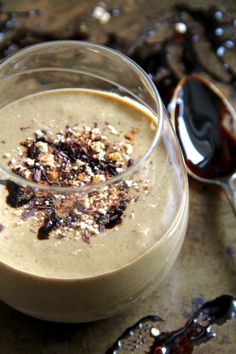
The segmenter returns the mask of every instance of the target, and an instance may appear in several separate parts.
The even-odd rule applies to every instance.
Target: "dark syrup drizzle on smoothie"
[[[192,315],[185,325],[185,326],[172,332],[165,331],[161,332],[158,329],[162,320],[157,316],[148,316],[140,320],[133,326],[127,329],[117,340],[111,348],[107,350],[106,354],[111,354],[126,353],[130,350],[132,353],[159,354],[192,354],[195,346],[205,343],[214,338],[215,334],[211,327],[213,325],[222,325],[228,320],[232,319],[236,314],[236,298],[229,295],[223,295],[213,300],[205,303]]]

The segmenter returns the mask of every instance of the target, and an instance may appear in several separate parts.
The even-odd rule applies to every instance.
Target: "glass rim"
[[[101,183],[84,185],[85,186],[64,186],[42,185],[38,183],[29,181],[13,172],[0,163],[0,170],[6,175],[6,179],[11,181],[23,187],[31,188],[35,190],[59,193],[88,193],[129,178],[138,168],[151,154],[153,150],[159,141],[163,129],[164,115],[164,109],[161,98],[158,91],[153,82],[145,71],[140,66],[127,56],[114,49],[99,44],[95,44],[88,41],[68,40],[59,40],[55,41],[50,41],[28,46],[7,57],[0,64],[0,75],[2,69],[11,63],[12,59],[17,59],[26,54],[41,48],[52,47],[59,47],[65,45],[83,47],[96,50],[101,50],[105,53],[112,55],[127,63],[134,71],[139,73],[150,90],[154,98],[156,105],[156,111],[159,107],[158,122],[157,127],[151,143],[145,151],[143,155],[135,161],[132,165],[127,167],[125,171],[112,177],[106,181]],[[153,113],[157,114],[157,111]]]

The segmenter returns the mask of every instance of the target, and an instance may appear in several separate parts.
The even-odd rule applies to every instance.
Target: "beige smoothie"
[[[185,178],[181,176],[178,166],[182,161],[173,162],[174,150],[168,148],[168,142],[162,138],[149,157],[131,174],[127,172],[145,153],[152,142],[158,122],[149,110],[132,100],[101,91],[76,89],[59,89],[32,95],[3,107],[0,111],[1,121],[0,142],[0,163],[30,182],[34,182],[41,186],[64,187],[63,192],[22,190],[26,194],[14,194],[4,175],[1,176],[0,193],[0,299],[20,311],[42,319],[66,322],[83,322],[107,317],[123,310],[159,284],[173,264],[180,250],[186,231],[188,216],[188,195]],[[117,183],[106,184],[122,173],[126,173]],[[80,194],[81,188],[98,185],[97,190],[87,190]],[[74,189],[67,193],[65,187]]]

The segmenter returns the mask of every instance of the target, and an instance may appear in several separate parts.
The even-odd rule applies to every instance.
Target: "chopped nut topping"
[[[44,134],[41,130],[37,130],[36,132],[35,130],[35,134],[38,138],[42,138],[44,135]]]
[[[125,144],[124,147],[125,150],[128,155],[131,155],[133,152],[133,146],[130,144]]]
[[[12,171],[30,181],[45,185],[68,187],[81,187],[86,185],[103,183],[124,170],[134,163],[132,145],[123,141],[109,143],[109,138],[99,128],[97,124],[92,127],[82,127],[73,129],[68,126],[56,134],[54,138],[51,132],[44,130],[36,130],[34,139],[30,137],[21,143],[25,150],[17,149],[19,153],[15,160],[12,160]],[[21,219],[16,222],[19,226],[32,217],[40,226],[38,232],[38,239],[47,239],[53,230],[55,237],[61,240],[66,237],[66,233],[75,230],[75,239],[80,239],[89,244],[91,235],[96,235],[108,229],[115,227],[120,223],[127,205],[134,202],[138,199],[134,194],[135,190],[141,187],[132,178],[123,182],[109,185],[82,196],[78,193],[58,194],[51,194],[41,190],[33,190],[19,186],[11,181],[7,183],[8,192],[7,203],[12,207],[17,208],[16,212],[21,215]],[[113,126],[106,124],[111,134],[119,134]],[[133,136],[138,132],[134,128],[132,132]],[[144,191],[148,192],[146,181]]]
[[[107,126],[111,133],[115,135],[118,135],[120,133],[114,128],[116,127],[111,126],[113,125],[108,124]]]
[[[85,197],[85,198],[80,200],[80,202],[85,208],[89,208],[90,207],[90,203],[89,198]]]
[[[53,170],[52,171],[48,171],[48,178],[50,182],[56,182],[58,180],[59,172],[60,171]]]
[[[106,179],[104,175],[95,175],[93,178],[93,182],[96,183],[101,183],[106,181]]]
[[[35,162],[33,159],[29,158],[26,159],[26,164],[30,166],[33,166]]]
[[[131,187],[133,185],[133,181],[131,180],[126,180],[125,182],[128,187]]]
[[[37,146],[41,152],[46,153],[48,152],[48,144],[40,141],[38,142],[37,143],[36,141],[35,146]]]
[[[76,167],[81,167],[85,165],[85,162],[81,161],[83,160],[77,159],[76,162]]]
[[[131,131],[125,134],[125,138],[129,140],[129,141],[133,141],[135,137],[136,133],[137,134],[139,130],[138,128],[133,128]]]
[[[39,155],[40,162],[46,165],[46,166],[53,167],[55,166],[54,156],[51,154],[43,153]]]
[[[117,161],[121,160],[121,154],[118,152],[112,152],[114,153],[109,153],[108,155],[108,159],[113,161]]]
[[[91,149],[95,152],[99,153],[103,150],[105,146],[104,143],[97,141],[99,142],[93,142],[91,145]]]

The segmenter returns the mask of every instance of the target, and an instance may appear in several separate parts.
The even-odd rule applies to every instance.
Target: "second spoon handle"
[[[221,184],[222,187],[226,193],[231,205],[235,215],[236,217],[236,173],[234,173],[231,177],[223,180]]]

